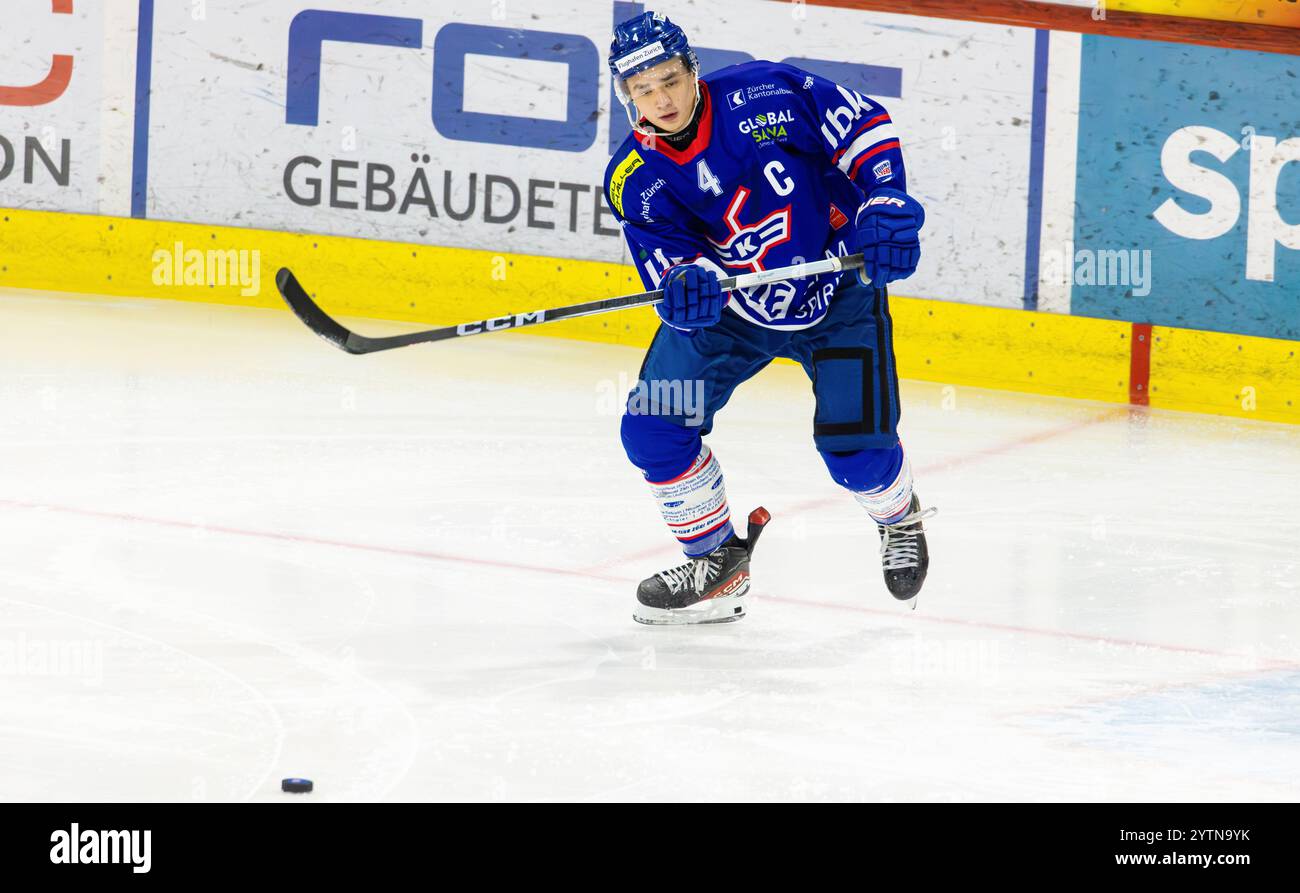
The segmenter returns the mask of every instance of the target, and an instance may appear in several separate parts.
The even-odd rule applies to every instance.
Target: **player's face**
[[[695,77],[683,59],[678,57],[631,76],[626,80],[625,87],[635,104],[639,114],[663,132],[674,133],[684,128],[689,122],[694,111],[696,96]]]

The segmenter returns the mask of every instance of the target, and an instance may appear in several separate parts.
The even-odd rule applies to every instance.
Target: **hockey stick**
[[[351,354],[365,354],[427,342],[432,342],[534,325],[658,303],[664,297],[661,289],[528,313],[518,313],[441,328],[386,337],[368,337],[351,331],[335,320],[319,307],[288,268],[281,268],[276,277],[277,288],[293,312],[315,333],[337,347]],[[863,267],[862,254],[854,254],[725,278],[720,281],[721,290],[727,291],[832,272],[857,270]]]

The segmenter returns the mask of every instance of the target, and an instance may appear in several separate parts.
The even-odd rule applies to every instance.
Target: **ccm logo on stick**
[[[476,334],[488,331],[495,331],[507,329],[530,323],[539,323],[545,321],[546,311],[535,311],[537,312],[515,314],[511,316],[505,316],[477,322],[460,324],[457,328],[459,335],[467,335]]]
[[[0,85],[0,106],[32,107],[52,103],[64,94],[69,85],[73,69],[74,59],[72,55],[55,54],[52,59],[50,70],[42,81],[34,85],[19,87]],[[52,13],[70,15],[73,11],[73,0],[51,0]]]

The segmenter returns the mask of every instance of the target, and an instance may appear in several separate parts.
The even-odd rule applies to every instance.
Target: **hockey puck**
[[[282,780],[281,785],[281,791],[289,793],[309,793],[313,791],[313,783],[310,779],[300,778],[287,778]]]

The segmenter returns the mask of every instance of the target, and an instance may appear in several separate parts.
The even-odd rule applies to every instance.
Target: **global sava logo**
[[[785,125],[793,122],[793,114],[788,108],[779,111],[760,114],[741,120],[738,125],[739,131],[743,134],[750,135],[756,143],[761,144],[774,140],[785,139],[788,135]]]

